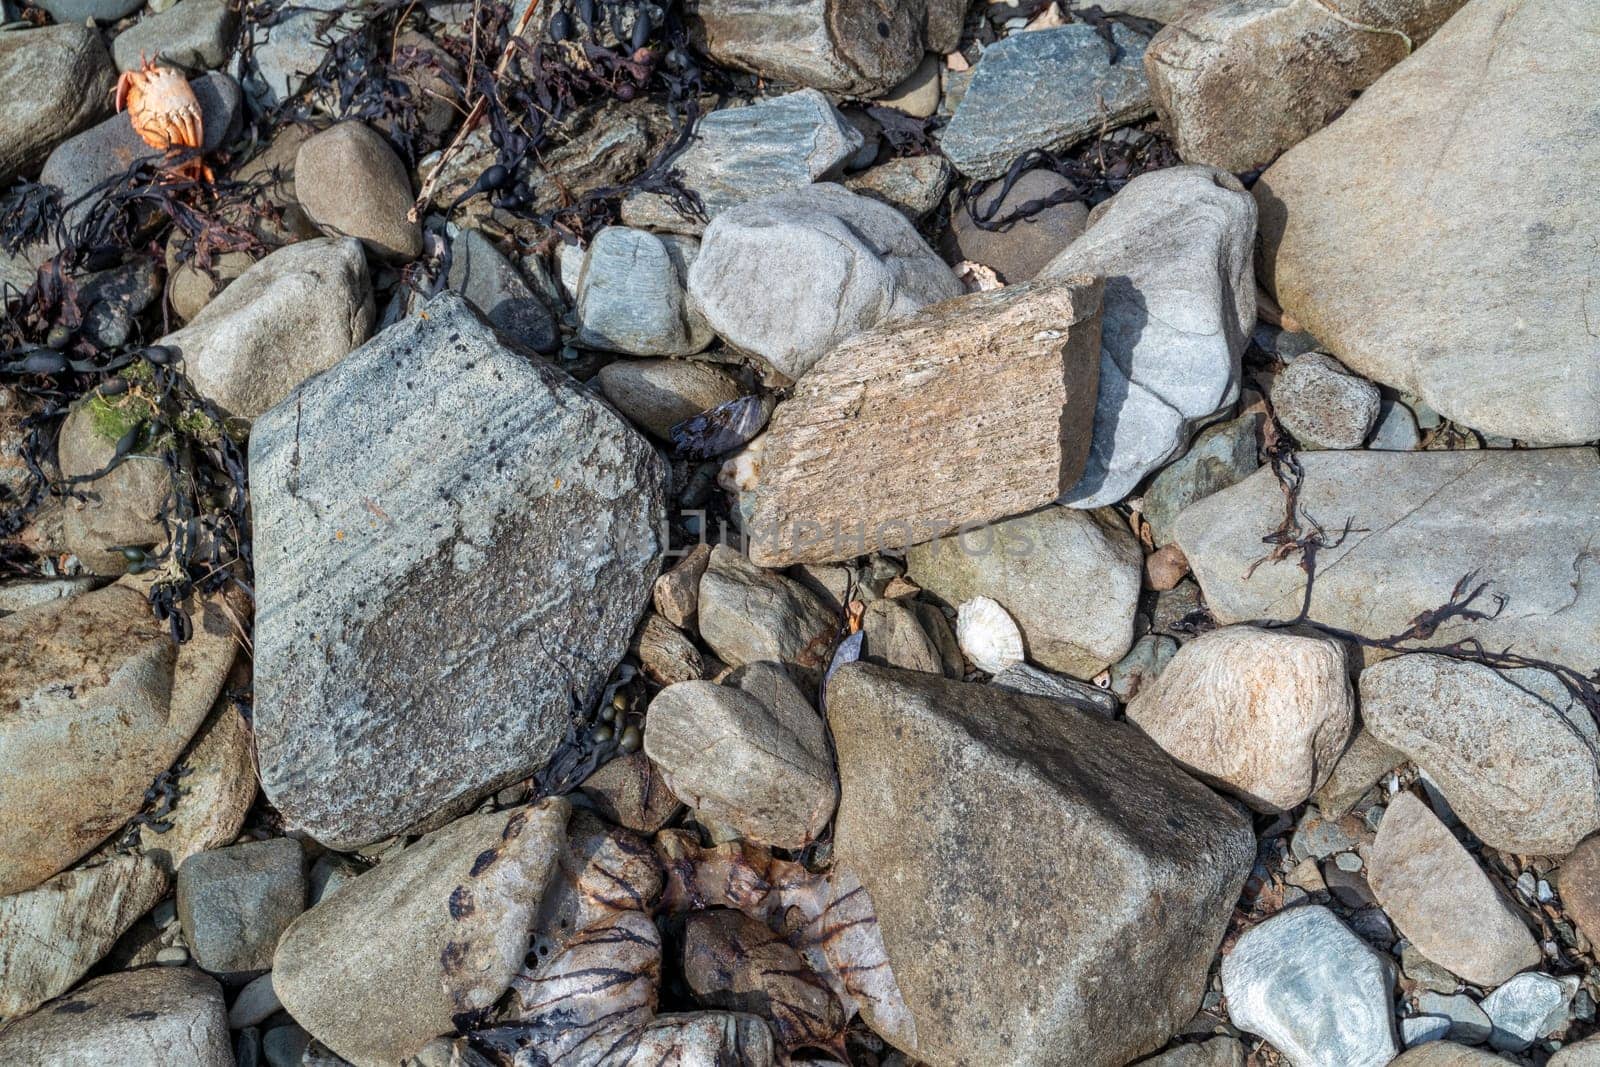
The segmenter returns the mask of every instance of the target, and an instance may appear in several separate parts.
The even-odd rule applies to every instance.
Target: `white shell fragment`
[[[1006,609],[993,599],[980,596],[962,603],[958,608],[957,637],[962,652],[980,669],[990,674],[996,674],[1025,660],[1023,639],[1019,628]]]

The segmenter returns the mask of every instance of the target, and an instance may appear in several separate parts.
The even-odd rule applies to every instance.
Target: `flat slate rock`
[[[1148,39],[1119,23],[1111,25],[1117,56],[1112,61],[1106,41],[1092,25],[1078,24],[1013,34],[986,49],[940,143],[945,154],[967,178],[993,178],[1002,175],[1013,160],[1032,149],[1060,150],[1090,135],[1107,124],[1115,126],[1150,112],[1152,105],[1142,57]]]
[[[1600,287],[1595,286],[1593,234],[1600,225],[1600,139],[1594,135],[1600,83],[1593,75],[1600,10],[1591,0],[1478,0],[1467,5],[1415,53],[1379,79],[1336,122],[1280,157],[1253,189],[1261,208],[1261,279],[1283,308],[1353,371],[1419,397],[1443,415],[1482,432],[1549,445],[1582,443],[1600,437]]]
[[[250,456],[256,527],[256,725],[263,789],[290,825],[342,850],[394,834],[447,807],[455,810],[540,768],[562,736],[573,710],[593,704],[647,603],[661,555],[656,530],[664,509],[664,467],[656,451],[615,412],[560,371],[508,349],[457,294],[446,292],[306,384],[254,423]]]
[[[1507,603],[1492,619],[1448,618],[1425,644],[1444,644],[1470,636],[1497,650],[1505,648],[1586,670],[1600,662],[1600,563],[1594,545],[1594,516],[1600,509],[1600,462],[1591,450],[1388,452],[1349,451],[1300,453],[1304,475],[1299,494],[1300,522],[1312,516],[1325,527],[1330,544],[1318,550],[1309,619],[1380,639],[1406,632],[1420,613],[1444,606],[1463,577],[1472,576],[1465,590],[1489,583],[1472,608],[1494,612],[1493,594],[1504,594]],[[1262,541],[1284,518],[1284,495],[1270,468],[1264,468],[1240,483],[1186,508],[1174,532],[1219,622],[1295,618],[1301,610],[1307,577],[1294,558],[1249,569],[1271,549]],[[1347,519],[1351,530],[1338,540]]]

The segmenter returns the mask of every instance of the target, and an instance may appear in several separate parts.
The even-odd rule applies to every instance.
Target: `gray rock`
[[[1025,172],[1002,198],[998,187],[952,211],[950,241],[953,258],[981,263],[995,271],[1003,281],[1013,284],[1034,279],[1045,266],[1084,233],[1089,208],[1080,200],[1068,200],[1008,222],[1023,206],[1073,189],[1071,182],[1049,169],[1037,169]],[[995,229],[987,229],[977,224],[974,211],[986,216]]]
[[[1196,1043],[1181,1045],[1169,1051],[1139,1062],[1138,1067],[1245,1067],[1245,1048],[1239,1041],[1230,1037],[1222,1036]]]
[[[176,875],[178,914],[185,940],[200,968],[228,977],[270,969],[274,950],[283,931],[306,907],[305,865],[300,843],[290,838],[275,838],[199,853],[184,860]]]
[[[360,243],[352,239],[319,238],[282,247],[251,266],[208,304],[183,328],[159,340],[183,353],[186,370],[197,389],[231,413],[243,418],[256,418],[289,395],[300,382],[330,368],[367,339],[375,316],[371,283]]]
[[[237,28],[237,15],[225,0],[181,0],[163,12],[145,16],[114,39],[111,53],[119,71],[137,70],[144,59],[159,61],[193,72],[219,68],[227,59],[232,49]]]
[[[15,1022],[0,1033],[0,1062],[20,1064],[82,1065],[103,1064],[158,1064],[188,1067],[234,1067],[221,987],[207,975],[188,968],[151,968],[111,974],[95,979],[29,1017]]]
[[[929,118],[937,112],[941,90],[941,75],[944,65],[938,55],[926,55],[909,76],[875,100],[877,106],[893,108],[917,118]]]
[[[1522,1052],[1538,1039],[1565,1025],[1567,1021],[1565,1011],[1577,989],[1579,980],[1575,975],[1558,978],[1535,972],[1520,974],[1505,983],[1483,1000],[1482,1007],[1494,1026],[1488,1042],[1499,1051]]]
[[[1445,1039],[1450,1031],[1450,1020],[1439,1016],[1429,1015],[1403,1016],[1399,1021],[1400,1042],[1407,1048]]]
[[[41,1004],[67,990],[108,953],[119,937],[167,893],[171,880],[158,862],[148,857],[122,855],[99,866],[67,871],[29,890],[0,897],[0,1019],[11,1020],[31,1012]]]
[[[661,237],[643,230],[612,226],[598,232],[591,243],[576,288],[579,344],[638,355],[689,355],[706,347],[713,338],[710,326],[689,305],[685,286],[687,275],[700,247],[693,239],[671,236]]]
[[[721,545],[713,548],[699,585],[698,610],[700,635],[707,646],[728,665],[737,666],[765,660],[780,662],[798,669],[802,678],[809,682],[817,676],[825,664],[839,622],[816,595],[796,581],[755,566],[737,552]]]
[[[426,836],[327,897],[293,923],[280,940],[272,968],[274,991],[293,1017],[333,1051],[359,1065],[394,1063],[414,1054],[433,1037],[453,1031],[460,1013],[486,1011],[503,995],[527,952],[530,929],[565,842],[569,805],[562,798],[550,798],[534,806],[468,816]]]
[[[99,199],[90,192],[125,172],[138,161],[161,158],[163,152],[146,144],[134,130],[127,115],[118,113],[64,141],[50,154],[40,174],[40,182],[61,188],[63,205],[72,205],[64,215],[70,226],[87,219]],[[232,141],[239,131],[243,112],[240,88],[227,74],[212,72],[193,79],[189,83],[201,111],[203,152],[211,152]]]
[[[421,227],[407,217],[413,202],[411,184],[404,164],[382,135],[360,122],[346,120],[310,137],[298,149],[295,167],[295,189],[301,207],[328,237],[357,237],[370,253],[387,261],[412,260],[422,252]]]
[[[1543,957],[1531,934],[1477,863],[1425,804],[1410,793],[1400,793],[1389,803],[1369,854],[1368,881],[1383,908],[1401,932],[1430,959],[1477,986],[1493,987],[1521,970],[1539,965]]]
[[[136,444],[116,466],[112,466],[119,439],[151,412],[149,404],[126,394],[123,398],[91,398],[76,405],[63,424],[57,440],[57,461],[63,478],[80,479],[74,487],[83,495],[62,500],[59,511],[59,549],[77,555],[86,570],[99,575],[125,574],[129,563],[120,550],[123,545],[158,549],[167,543],[167,528],[160,515],[172,491],[172,479],[161,457]]]
[[[559,349],[561,337],[555,316],[523,278],[515,265],[501,253],[487,237],[475,230],[463,230],[451,239],[451,260],[447,280],[448,287],[460,292],[495,328],[515,341],[541,353],[551,353]]]
[[[48,12],[56,22],[66,24],[76,23],[81,24],[90,19],[103,23],[114,22],[131,14],[141,6],[140,0],[40,0],[38,6]]]
[[[941,149],[962,174],[970,178],[993,178],[1003,174],[1013,160],[1032,149],[1062,150],[1108,125],[1116,126],[1149,113],[1152,105],[1142,59],[1148,39],[1118,22],[1111,25],[1116,57],[1109,57],[1107,43],[1088,23],[1013,34],[986,48],[970,83],[940,141]]]
[[[228,1012],[228,1022],[230,1029],[238,1030],[259,1025],[283,1008],[272,985],[272,976],[269,972],[254,979],[240,990]]]
[[[697,47],[721,64],[763,75],[770,80],[793,83],[838,94],[873,97],[882,94],[905,79],[917,66],[929,41],[944,49],[954,48],[966,5],[960,0],[931,0],[869,8],[841,0],[703,0],[694,7],[689,27]]]
[[[1363,671],[1360,681],[1363,715],[1369,731],[1416,763],[1443,793],[1457,816],[1491,847],[1520,854],[1563,855],[1600,827],[1600,740],[1591,716],[1552,674],[1532,668],[1502,672],[1481,665],[1432,654],[1410,654],[1386,661]]]
[[[1442,994],[1434,992],[1423,992],[1417,998],[1417,1008],[1419,1012],[1449,1020],[1449,1040],[1476,1044],[1486,1041],[1491,1033],[1492,1025],[1489,1018],[1476,1001],[1464,994]]]
[[[1121,701],[1130,701],[1146,686],[1156,681],[1181,648],[1178,641],[1167,635],[1147,634],[1140,637],[1124,657],[1108,668],[1110,691]]]
[[[118,267],[85,275],[78,281],[80,306],[83,310],[82,333],[103,348],[119,348],[128,342],[136,317],[160,296],[162,290],[160,276],[153,259],[140,256]]]
[[[699,196],[706,220],[683,217],[668,198],[658,193],[634,192],[622,202],[622,219],[631,226],[698,234],[706,222],[730,208],[771,194],[838,177],[852,154],[862,147],[863,140],[823,94],[811,88],[741,106],[727,107],[708,112],[696,125],[691,141],[666,164],[680,173],[683,186]]]
[[[446,807],[457,810],[538,769],[562,736],[573,709],[592,706],[647,604],[661,553],[656,528],[663,512],[664,472],[658,453],[617,415],[560,371],[505,348],[459,296],[448,292],[320,375],[255,423],[250,452],[256,558],[255,713],[263,790],[289,823],[336,847],[351,848],[398,832]]]
[[[1052,506],[973,531],[914,546],[907,554],[908,574],[918,585],[953,608],[979,595],[995,600],[1010,613],[1022,631],[1029,659],[1044,667],[1087,679],[1119,659],[1132,647],[1142,559],[1136,540],[1119,517],[1108,513],[1092,513]]]
[[[166,625],[153,617],[147,601],[148,578],[133,578],[66,600],[51,601],[0,619],[0,897],[34,887],[96,848],[140,810],[152,781],[183,751],[220,691],[234,657],[236,638],[218,600],[193,605],[193,638],[179,646],[172,642]]]
[[[1401,968],[1405,977],[1417,985],[1421,990],[1444,995],[1454,994],[1463,985],[1455,976],[1430,961],[1413,945],[1408,942],[1400,947]]]
[[[643,749],[659,769],[670,790],[697,811],[735,827],[747,840],[797,850],[814,840],[833,816],[838,790],[823,721],[782,668],[767,661],[747,665],[735,675],[737,688],[693,680],[664,688],[649,705]]]
[[[1062,502],[1083,508],[1119,502],[1148,474],[1180,455],[1194,429],[1234,402],[1238,395],[1239,360],[1256,316],[1251,255],[1256,218],[1252,203],[1234,177],[1208,168],[1178,167],[1138,176],[1095,213],[1085,234],[1045,267],[1042,279],[1089,273],[1107,277],[1102,320],[1101,376],[1093,444],[1087,472]]]
[[[1320,904],[1283,910],[1244,934],[1222,962],[1221,974],[1229,1017],[1237,1027],[1264,1037],[1296,1067],[1384,1067],[1398,1054],[1391,1008],[1393,977],[1389,964]]]
[[[855,662],[838,670],[829,686],[828,712],[840,768],[841,799],[834,840],[835,860],[857,874],[871,898],[897,986],[915,1021],[914,1047],[897,1042],[908,1055],[933,1063],[1056,1064],[1114,1067],[1162,1046],[1199,1006],[1207,972],[1255,850],[1248,823],[1237,811],[1184,773],[1135,729],[1042,698]],[[1039,886],[1072,885],[1073,890],[1040,907]]]
[[[1190,504],[1238,483],[1261,466],[1258,456],[1258,439],[1262,418],[1258,412],[1207,428],[1200,433],[1183,456],[1161,470],[1143,496],[1142,514],[1149,524],[1152,538],[1157,546],[1167,545],[1174,540],[1174,526],[1179,514]]]
[[[690,268],[688,286],[694,305],[729,344],[760,356],[785,376],[798,378],[827,351],[855,333],[963,292],[953,273],[926,244],[907,219],[895,209],[832,184],[824,183],[764,198],[724,212],[706,230],[699,255]]]
[[[1600,363],[1594,360],[1595,297],[1587,266],[1594,250],[1583,236],[1600,224],[1600,188],[1577,178],[1600,167],[1600,140],[1590,136],[1590,118],[1600,101],[1600,84],[1585,74],[1587,36],[1570,28],[1594,26],[1595,10],[1587,0],[1492,0],[1467,5],[1410,58],[1373,84],[1337,122],[1280,157],[1253,189],[1261,208],[1262,282],[1280,306],[1357,374],[1423,398],[1443,415],[1483,433],[1549,445],[1584,443],[1600,437]],[[1510,198],[1498,177],[1530,158],[1546,163]]]
[[[1187,769],[1205,781],[1235,794],[1259,812],[1283,812],[1299,806],[1322,784],[1347,744],[1354,727],[1355,699],[1347,676],[1345,651],[1337,641],[1245,626],[1230,626],[1211,631],[1184,645],[1155,681],[1144,686],[1128,705],[1126,716]]]
[[[864,639],[860,658],[878,664],[945,675],[944,660],[937,641],[927,633],[916,609],[900,600],[878,599],[867,604],[861,620]]]
[[[1403,754],[1380,741],[1362,726],[1357,731],[1323,786],[1315,793],[1313,799],[1324,818],[1336,819],[1349,812],[1364,795],[1389,772],[1406,760]]]
[[[1041,670],[1024,662],[1010,667],[991,678],[989,684],[1019,694],[1047,697],[1070,705],[1082,711],[1090,712],[1113,719],[1118,713],[1118,700],[1108,691],[1086,682]]]
[[[299,91],[309,75],[318,70],[332,46],[359,26],[361,20],[340,0],[303,0],[281,20],[268,25],[249,24],[252,45],[248,53],[251,62],[246,70],[243,52],[235,57],[233,70],[258,110],[265,110],[281,103]],[[341,13],[331,18],[333,12]]]
[[[115,71],[98,33],[78,23],[0,33],[0,99],[7,101],[0,123],[0,186],[9,185],[17,176],[34,171],[57,146],[111,112]]]
[[[1271,388],[1272,404],[1279,419],[1303,447],[1315,449],[1350,449],[1360,447],[1376,423],[1380,405],[1379,391],[1371,383],[1352,375],[1333,358],[1321,353],[1308,353],[1296,359],[1275,379]]]
[[[852,192],[883,202],[897,209],[913,222],[918,221],[938,207],[954,179],[955,171],[942,156],[927,155],[893,159],[844,179],[843,185]]]
[[[268,1067],[302,1067],[312,1044],[312,1036],[300,1026],[291,1024],[272,1028],[265,1033],[262,1040],[262,1053]]]
[[[1589,580],[1596,572],[1590,517],[1600,506],[1600,464],[1592,451],[1575,450],[1392,453],[1357,451],[1303,453],[1297,520],[1306,531],[1313,520],[1326,524],[1331,543],[1318,551],[1308,618],[1377,639],[1404,633],[1420,613],[1442,607],[1465,575],[1476,575],[1462,592],[1489,583],[1472,607],[1493,617],[1445,619],[1427,643],[1440,645],[1473,636],[1490,648],[1512,647],[1521,654],[1568,664],[1600,663],[1600,583]],[[1262,540],[1284,521],[1284,494],[1269,468],[1242,482],[1192,505],[1181,514],[1174,532],[1215,616],[1222,621],[1296,618],[1303,606],[1307,577],[1294,559],[1249,569],[1267,553]],[[1509,597],[1504,610],[1495,615],[1492,593]],[[1350,535],[1336,539],[1347,520]]]
[[[1461,0],[1383,0],[1363,6],[1358,17],[1334,7],[1267,0],[1246,0],[1242,3],[1196,3],[1151,41],[1144,60],[1155,105],[1183,160],[1243,172],[1272,162],[1281,153],[1322,128],[1392,66],[1404,59],[1465,2]]]
[[[1420,447],[1421,441],[1417,420],[1408,406],[1400,400],[1385,396],[1381,400],[1377,419],[1366,445],[1367,449],[1385,451],[1412,451]]]
[[[657,437],[667,439],[673,426],[709,409],[738,398],[743,392],[737,380],[726,371],[705,362],[663,359],[659,360],[620,360],[604,366],[598,375],[602,392],[629,419]]]

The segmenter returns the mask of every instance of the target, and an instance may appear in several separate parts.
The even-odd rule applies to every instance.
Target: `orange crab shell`
[[[136,71],[124,71],[119,78],[115,90],[116,110],[127,108],[133,129],[147,145],[159,149],[178,147],[199,148],[203,142],[203,122],[199,104],[187,80],[180,72],[154,64],[141,57],[141,67]]]

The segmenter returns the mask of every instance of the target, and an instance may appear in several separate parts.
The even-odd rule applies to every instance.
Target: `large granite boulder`
[[[446,292],[304,386],[255,423],[250,452],[256,551],[256,728],[263,790],[291,825],[342,849],[377,840],[448,808],[455,810],[539,768],[564,734],[573,712],[593,704],[649,599],[661,552],[656,526],[663,510],[664,467],[656,451],[615,412],[560,371],[507,348],[458,295]]]
[[[1076,507],[1096,507],[1121,501],[1148,474],[1181,455],[1193,431],[1237,399],[1241,356],[1256,316],[1251,256],[1256,212],[1249,197],[1234,177],[1206,167],[1176,167],[1139,176],[1091,215],[1089,229],[1041,271],[1041,280],[1092,274],[1106,277],[1101,330],[1101,370],[1093,443],[1085,475],[1061,500]]]
[[[115,69],[97,31],[79,23],[0,33],[0,100],[7,101],[0,117],[0,186],[8,186],[16,176],[39,166],[55,147],[111,112]]]
[[[125,578],[113,585],[68,599],[50,601],[0,619],[0,896],[33,887],[88,853],[139,811],[153,779],[169,768],[202,723],[222,687],[236,650],[234,629],[218,600],[197,606],[192,614],[193,636],[181,645],[173,641],[166,625],[154,617],[146,600],[146,580]]]
[[[1600,438],[1600,361],[1595,358],[1600,292],[1592,282],[1593,234],[1600,225],[1600,187],[1588,178],[1600,167],[1600,139],[1593,136],[1600,82],[1592,76],[1594,34],[1600,31],[1600,9],[1587,0],[1474,0],[1414,54],[1376,82],[1338,121],[1282,156],[1253,189],[1261,208],[1261,279],[1283,308],[1354,372],[1417,396],[1446,417],[1483,432],[1545,444],[1575,444]]]
[[[965,1063],[1118,1067],[1161,1046],[1197,1010],[1212,959],[1256,849],[1248,819],[1180,768],[1137,730],[1053,700],[857,662],[839,669],[828,687],[828,714],[838,754],[842,790],[834,840],[835,861],[854,871],[870,895],[898,988],[915,1019],[916,1046],[903,1051],[936,1065]]]
[[[1438,645],[1473,636],[1494,650],[1504,648],[1585,669],[1600,661],[1600,586],[1592,517],[1600,507],[1600,464],[1591,450],[1372,452],[1303,452],[1296,521],[1307,535],[1321,524],[1327,544],[1317,550],[1307,617],[1375,639],[1413,633]],[[1306,600],[1307,575],[1294,557],[1253,567],[1271,548],[1263,542],[1284,520],[1284,493],[1269,467],[1183,510],[1174,533],[1205,593],[1206,603],[1220,622],[1297,618]],[[1485,585],[1470,607],[1475,614],[1452,614],[1416,631],[1415,620]],[[1493,598],[1508,598],[1498,613]]]

